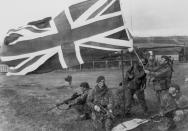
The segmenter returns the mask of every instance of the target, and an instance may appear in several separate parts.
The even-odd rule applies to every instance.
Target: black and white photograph
[[[0,0],[0,112],[0,131],[188,131],[188,14],[188,1],[186,0]]]

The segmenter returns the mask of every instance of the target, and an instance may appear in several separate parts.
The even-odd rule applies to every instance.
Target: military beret
[[[105,80],[105,77],[103,76],[99,76],[96,81],[98,84],[101,80]]]
[[[180,91],[180,86],[178,84],[172,83],[171,82],[171,87],[173,87],[177,90]]]
[[[167,61],[169,61],[171,59],[167,56],[164,55],[160,57],[163,58]]]
[[[80,85],[80,87],[87,88],[85,89],[90,89],[90,87],[88,83],[86,82],[82,82]]]

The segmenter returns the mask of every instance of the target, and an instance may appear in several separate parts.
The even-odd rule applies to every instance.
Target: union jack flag
[[[119,0],[78,0],[72,4],[68,6],[57,16],[53,18],[49,17],[41,20],[30,22],[26,25],[18,28],[9,30],[5,38],[1,53],[1,62],[7,64],[10,68],[10,72],[6,75],[24,75],[42,68],[46,65],[47,61],[52,60],[58,60],[62,68],[72,67],[79,64],[83,64],[83,58],[81,54],[80,48],[82,47],[108,51],[119,51],[126,48],[131,48],[133,44],[127,29],[124,24]],[[47,68],[53,68],[52,66]]]

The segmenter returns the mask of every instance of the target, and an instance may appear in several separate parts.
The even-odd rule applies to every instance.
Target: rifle
[[[74,100],[80,96],[82,95],[80,94],[78,94],[77,92],[75,93],[70,97],[72,98],[69,98],[60,103],[58,103],[54,106],[47,110],[47,112],[48,112],[56,108],[60,109],[59,108],[60,106],[65,104],[68,105],[70,101]],[[67,109],[66,110],[70,109],[72,105],[69,105]]]
[[[162,116],[159,114],[154,115],[152,116],[148,119],[141,119],[137,118],[127,121],[121,123],[116,126],[111,130],[113,131],[128,131],[133,129],[143,124],[150,122],[151,121],[158,122],[160,121],[156,121],[153,119],[164,117],[167,113],[172,112],[178,110],[184,110],[188,109],[188,106],[181,108],[173,108],[164,112],[164,116]]]
[[[101,110],[100,112],[106,115],[109,115],[110,118],[115,118],[115,117],[112,112],[111,112],[107,109],[101,105],[99,104],[96,105],[99,106]]]
[[[161,116],[161,114],[156,114],[150,117],[150,119],[154,119],[158,117],[163,117],[167,114],[171,112],[173,112],[177,110],[184,110],[188,109],[188,106],[187,106],[180,108],[178,107],[170,109],[166,111],[165,110],[163,114],[165,115]]]

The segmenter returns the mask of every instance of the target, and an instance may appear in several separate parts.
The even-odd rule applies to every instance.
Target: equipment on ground
[[[181,109],[179,110],[184,110],[188,109],[188,106],[181,108],[175,108],[165,111],[163,116],[160,115],[162,114],[156,114],[152,116],[148,119],[141,119],[137,118],[127,121],[124,122],[119,124],[112,129],[112,131],[128,131],[133,129],[141,125],[151,121],[154,122],[160,122],[161,118],[165,116],[167,113],[175,111]]]

